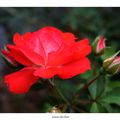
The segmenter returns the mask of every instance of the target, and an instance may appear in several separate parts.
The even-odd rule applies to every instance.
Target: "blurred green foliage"
[[[102,8],[76,8],[66,7],[56,8],[58,7],[50,8],[38,8],[40,7],[34,8],[10,8],[4,7],[0,9],[0,24],[4,27],[6,31],[6,35],[10,41],[7,42],[12,42],[12,38],[14,33],[18,32],[22,34],[27,31],[34,31],[46,26],[54,26],[64,31],[68,31],[74,33],[79,40],[85,37],[88,37],[91,43],[98,35],[104,35],[107,39],[106,44],[111,48],[107,48],[106,53],[100,58],[98,68],[101,66],[102,60],[108,57],[117,51],[120,47],[120,18],[119,14],[120,12],[120,8],[108,8],[110,7]],[[93,84],[85,94],[81,96],[80,100],[91,100],[92,102],[85,107],[85,105],[78,105],[78,109],[79,107],[81,111],[75,110],[74,111],[70,108],[68,108],[67,112],[120,112],[120,75],[118,74],[113,76],[106,80],[104,77],[99,78],[99,80]],[[12,109],[5,108],[4,102],[1,100],[4,100],[0,98],[0,104],[4,104],[2,108],[0,108],[0,112],[47,112],[50,107],[51,107],[58,102],[50,97],[48,99],[48,94],[42,86],[40,91],[39,89],[40,85],[35,85],[27,95],[20,96],[12,95],[8,98],[7,90],[3,86],[2,90],[4,88],[3,97],[6,93],[7,97],[6,98],[10,100],[7,104],[11,107],[16,105],[16,109]],[[86,74],[75,76],[77,77],[72,78],[68,81],[63,81],[56,78],[56,83],[59,87],[62,92],[66,97],[69,101],[75,91],[79,91],[84,84],[90,80],[93,74],[91,70],[85,73]],[[93,59],[94,56],[90,55],[91,62],[94,64]],[[100,94],[98,101],[93,101]],[[12,99],[16,103],[10,104]],[[103,87],[106,89],[101,91]],[[87,96],[87,94],[88,93],[91,95]],[[25,107],[21,108],[21,105]],[[40,93],[37,92],[38,89]],[[19,103],[19,105],[15,104]]]
[[[119,33],[120,31],[118,26],[120,25],[120,21],[119,14],[120,8],[74,8],[54,8],[44,8],[40,7],[42,8],[0,8],[0,18],[1,16],[0,23],[3,24],[4,24],[9,28],[10,32],[11,33],[18,32],[22,33],[28,31],[32,31],[36,30],[45,26],[50,26],[48,25],[54,26],[61,29],[65,31],[69,31],[73,32],[79,37],[84,37],[84,36],[93,38],[98,35],[103,34],[105,35],[107,39],[111,38],[110,40],[118,41],[119,37]]]

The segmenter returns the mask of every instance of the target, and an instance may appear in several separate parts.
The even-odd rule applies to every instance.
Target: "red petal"
[[[50,53],[51,52],[58,51],[59,48],[61,43],[57,43],[54,39],[61,39],[56,37],[58,37],[58,35],[56,36],[54,36],[49,32],[50,33],[44,32],[42,36],[41,34],[41,43],[44,49],[46,54]]]
[[[31,39],[32,34],[30,32],[26,32],[25,34],[21,36],[19,33],[14,34],[13,40],[16,45],[19,46],[27,46],[29,42],[30,37]]]
[[[14,35],[13,40],[15,44],[16,45],[22,47],[20,46],[25,47],[26,47],[39,54],[44,57],[45,57],[45,52],[43,47],[41,43],[38,34],[39,36],[40,32],[37,32],[31,33],[28,32],[23,35],[21,35],[17,33]]]
[[[78,41],[79,44],[84,45],[89,45],[89,41],[88,38],[84,38],[84,39]]]
[[[49,54],[48,65],[54,66],[59,65],[60,65],[70,62],[77,60],[79,60],[79,59],[84,57],[88,55],[91,51],[91,45],[90,47],[88,39],[84,39],[80,41],[75,43],[74,45],[69,47],[64,47],[66,48],[60,51],[62,52],[54,53]]]
[[[53,27],[46,27],[44,28],[43,28],[35,32],[31,33],[29,33],[29,32],[21,36],[18,33],[14,35],[14,41],[17,46],[26,46],[31,49],[35,52],[36,52],[44,57],[49,53],[55,51],[57,51],[61,45],[61,44],[63,40],[63,35],[62,35],[63,33],[59,30]]]
[[[60,69],[59,77],[63,79],[67,79],[70,78],[79,74],[81,74],[87,71],[88,70],[92,69],[91,68],[90,62],[88,58],[85,58],[81,59],[77,61],[73,62],[63,65]]]
[[[39,77],[47,79],[51,78],[58,73],[58,68],[50,68],[46,69],[42,68],[38,68],[34,73],[35,76],[39,76]]]
[[[63,39],[62,32],[56,28],[52,27],[46,27],[39,30],[40,31],[35,32],[36,35],[39,39],[46,53],[47,54],[51,52],[57,51],[60,47],[62,43]]]
[[[60,50],[62,51],[54,52],[50,53],[48,59],[48,66],[58,66],[66,63],[72,60],[73,58],[73,51],[72,47],[67,47],[62,49]]]
[[[17,61],[22,64],[26,66],[37,65],[42,65],[43,63],[43,58],[41,56],[30,49],[25,47],[21,47],[9,45],[7,46],[10,50],[11,55],[17,60],[15,61]]]
[[[77,42],[76,43],[76,48],[75,53],[76,51],[76,58],[77,56],[80,57],[84,57],[88,55],[91,51],[91,46],[89,44],[89,40],[86,38]]]
[[[63,33],[63,35],[65,43],[67,43],[67,45],[71,45],[70,46],[74,44],[76,39],[76,38],[72,33],[66,32],[68,33]]]
[[[38,79],[39,78],[33,75],[34,69],[32,68],[25,68],[19,71],[6,76],[5,77],[5,83],[7,83],[10,91],[17,94],[22,94],[27,92],[30,88]]]

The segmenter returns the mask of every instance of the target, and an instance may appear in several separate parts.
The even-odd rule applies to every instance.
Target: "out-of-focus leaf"
[[[76,91],[77,91],[81,90],[84,86],[84,84],[82,83],[76,87]]]
[[[93,75],[93,72],[92,71],[88,71],[84,73],[79,76],[83,79],[89,80]]]
[[[120,106],[117,106],[117,107],[113,105],[112,106],[112,113],[120,113]]]
[[[101,106],[105,108],[108,113],[112,113],[113,111],[113,110],[110,104],[109,104],[105,102],[106,103],[102,102],[101,105]]]
[[[92,113],[98,113],[99,111],[97,103],[94,102],[91,106],[90,111]]]
[[[55,83],[56,85],[64,96],[67,98],[71,98],[71,97],[76,91],[76,86],[68,80],[67,81],[59,80],[55,80]]]
[[[100,77],[97,81],[97,97],[102,95],[105,89],[106,85],[106,80],[104,75],[100,76]]]
[[[51,104],[47,103],[46,102],[43,106],[43,112],[48,112],[53,106]]]
[[[105,102],[109,104],[116,104],[120,106],[120,88],[115,88],[117,89],[112,89],[114,90],[110,91],[104,96],[100,99],[100,101]]]
[[[120,87],[120,81],[110,81],[108,85],[108,87],[112,89],[118,87]]]
[[[94,83],[89,86],[89,91],[92,97],[92,99],[95,99],[97,95],[97,81],[94,82]]]
[[[103,75],[99,77],[93,84],[89,86],[89,90],[92,97],[94,99],[99,96],[101,95],[104,90],[105,86],[105,79],[104,75]]]
[[[112,47],[111,46],[108,48],[106,48],[105,53],[101,56],[102,60],[104,60],[111,56],[115,53],[116,53],[116,43],[115,45],[113,42]],[[107,40],[106,42],[108,42]]]
[[[37,91],[43,88],[43,85],[39,83],[34,84],[31,88],[31,90],[36,91]]]
[[[104,102],[117,104],[120,105],[120,96],[106,96],[103,100]]]
[[[101,103],[97,102],[98,107],[99,111],[99,113],[106,113],[107,111]]]
[[[115,106],[115,104],[111,104],[104,102],[100,102],[100,106],[105,109],[106,111],[105,112],[112,113],[120,113],[120,106]],[[102,109],[102,113],[103,112],[105,111]]]

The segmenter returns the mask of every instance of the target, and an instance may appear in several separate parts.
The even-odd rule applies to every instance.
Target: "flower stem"
[[[99,78],[100,74],[98,74],[95,78],[91,80],[86,84],[84,86],[79,93],[76,93],[73,97],[74,101],[73,99],[74,102],[85,90],[89,88],[89,86],[93,83]]]
[[[70,105],[69,101],[66,99],[59,89],[56,85],[54,81],[54,77],[53,79],[46,80],[42,80],[42,82],[46,87],[47,85],[48,90],[51,92],[51,96],[52,95],[56,98],[61,98],[66,104],[68,107]]]
[[[66,99],[59,89],[55,84],[54,87],[54,88],[58,94],[61,98],[63,101],[64,99],[64,102],[68,105],[70,105],[69,101]]]

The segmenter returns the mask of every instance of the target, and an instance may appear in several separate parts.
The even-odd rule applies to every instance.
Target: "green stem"
[[[66,104],[67,106],[70,105],[69,101],[66,99],[59,89],[55,84],[54,79],[51,79],[47,80],[42,80],[42,83],[46,86],[47,86],[48,89],[55,98],[59,98],[58,97],[62,99]]]
[[[68,105],[70,105],[69,101],[66,99],[59,89],[55,84],[54,87],[54,88],[62,99],[63,101],[64,99],[64,102]]]
[[[91,80],[86,84],[84,86],[79,93],[76,93],[73,97],[73,101],[77,101],[76,100],[84,91],[88,89],[91,84],[93,83],[99,78],[100,74],[98,74],[95,78]]]

